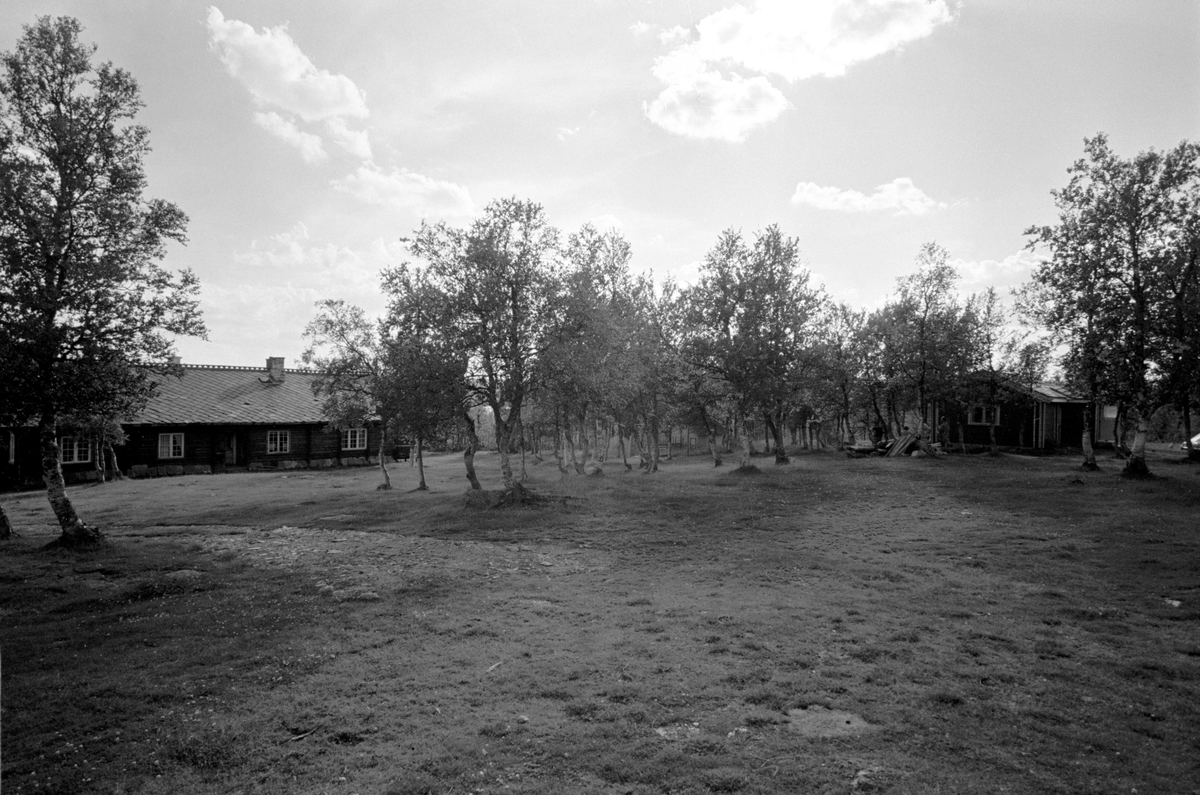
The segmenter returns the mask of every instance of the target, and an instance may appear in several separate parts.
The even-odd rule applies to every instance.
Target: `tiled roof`
[[[1049,402],[1086,402],[1086,398],[1078,395],[1070,391],[1062,384],[1049,382],[1039,382],[1034,384],[1032,390],[1035,396],[1040,399]]]
[[[269,383],[265,369],[202,365],[183,365],[182,376],[168,376],[158,379],[157,393],[142,412],[127,424],[284,424],[325,422],[320,403],[311,390],[318,373],[313,371],[286,369],[281,383]]]

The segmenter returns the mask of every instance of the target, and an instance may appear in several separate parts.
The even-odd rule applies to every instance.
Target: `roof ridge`
[[[234,365],[200,364],[182,363],[178,365],[185,369],[198,369],[211,370],[234,371],[256,372],[260,373],[268,371],[263,367]],[[284,372],[297,373],[320,373],[321,371],[311,368],[284,368]]]

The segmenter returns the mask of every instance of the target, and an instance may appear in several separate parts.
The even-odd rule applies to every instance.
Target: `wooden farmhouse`
[[[140,414],[122,423],[128,441],[115,449],[120,470],[133,477],[159,476],[218,472],[359,466],[378,462],[380,423],[339,430],[330,427],[311,388],[318,372],[285,368],[283,357],[270,357],[265,368],[181,364],[181,375],[158,378],[156,394]],[[7,445],[0,455],[0,490],[39,485],[42,480],[38,432],[35,427],[2,429],[0,442]],[[59,437],[64,475],[68,482],[97,479],[97,450],[94,440],[65,433]]]

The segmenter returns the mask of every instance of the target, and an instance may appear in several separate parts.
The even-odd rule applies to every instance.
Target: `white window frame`
[[[58,439],[60,451],[60,460],[62,464],[75,464],[90,463],[92,459],[92,447],[91,440],[76,436],[63,436]]]
[[[290,431],[286,430],[269,430],[267,434],[267,454],[285,454],[290,452]]]
[[[970,406],[968,413],[968,425],[986,426],[991,425],[996,426],[1000,426],[1000,407],[983,404],[974,404]]]
[[[184,432],[171,432],[158,434],[158,453],[157,457],[160,459],[175,459],[184,457]]]
[[[341,433],[341,449],[345,451],[365,451],[368,447],[368,435],[367,428],[363,427],[344,429]]]

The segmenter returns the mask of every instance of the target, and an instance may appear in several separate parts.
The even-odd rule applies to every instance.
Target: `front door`
[[[222,446],[222,450],[225,466],[231,466],[245,465],[246,447],[243,432],[230,429],[225,434]]]

